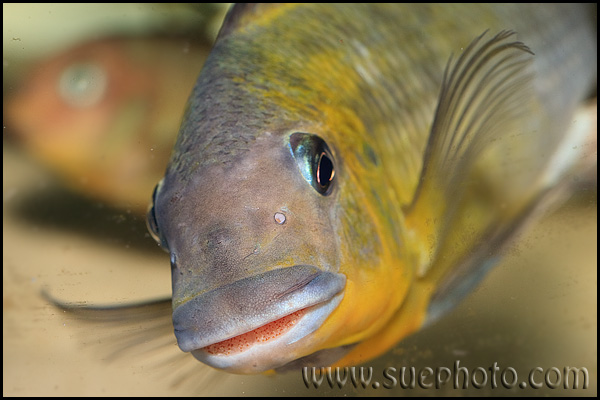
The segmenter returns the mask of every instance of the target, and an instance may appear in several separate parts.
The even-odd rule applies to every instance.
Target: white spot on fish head
[[[285,223],[286,219],[285,214],[284,214],[280,212],[276,212],[274,215],[274,219],[276,223],[281,225],[281,224]]]

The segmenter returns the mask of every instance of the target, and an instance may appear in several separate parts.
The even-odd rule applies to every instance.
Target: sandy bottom
[[[178,349],[172,336],[159,336],[159,328],[147,328],[148,336],[141,345],[124,350],[114,343],[127,342],[145,324],[90,324],[50,306],[39,294],[44,288],[60,300],[99,303],[127,302],[170,295],[170,271],[168,257],[157,248],[146,234],[143,222],[126,213],[113,211],[72,194],[60,187],[47,172],[5,143],[3,149],[3,390],[4,396],[123,395],[312,395],[368,394],[389,395],[415,394],[570,395],[597,395],[597,212],[595,196],[581,196],[546,217],[511,249],[503,261],[462,305],[438,323],[407,339],[386,355],[365,365],[372,366],[378,385],[369,384],[367,389],[306,388],[300,373],[271,376],[237,376],[215,371],[202,365]],[[393,390],[384,389],[382,372],[385,367],[452,368],[457,360],[470,370],[480,367],[488,371],[496,362],[501,374],[508,366],[518,371],[520,383],[533,368],[585,367],[589,372],[590,384],[587,389],[571,390],[559,389],[490,389],[490,375],[484,389],[454,390],[447,384],[441,389],[403,390],[397,385]],[[556,375],[550,375],[550,383],[557,382]]]

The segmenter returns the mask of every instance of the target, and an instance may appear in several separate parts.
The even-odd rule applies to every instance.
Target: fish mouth
[[[321,270],[312,265],[296,265],[291,267],[277,269],[237,281],[200,295],[175,308],[173,315],[173,322],[179,347],[186,352],[190,352],[199,360],[214,367],[240,373],[255,373],[278,367],[304,356],[302,339],[316,331],[342,300],[346,280],[345,275]]]

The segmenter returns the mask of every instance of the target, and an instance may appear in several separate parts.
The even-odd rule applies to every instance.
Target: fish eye
[[[322,152],[319,158],[319,161],[317,165],[317,171],[316,175],[317,179],[317,184],[321,187],[325,189],[332,181],[335,175],[333,163],[329,157],[326,152]]]
[[[295,132],[290,137],[289,142],[291,151],[305,180],[312,185],[317,192],[325,196],[329,195],[332,191],[335,175],[335,163],[331,152],[325,141],[316,135],[302,132]]]
[[[158,228],[158,224],[156,218],[154,205],[158,184],[154,189],[152,197],[152,202],[149,207],[146,218],[146,222],[148,230],[155,241],[160,244],[160,237]]]
[[[84,108],[95,106],[103,99],[107,89],[108,83],[108,79],[107,72],[99,65],[91,63],[78,64],[80,63],[71,66],[64,70],[59,79],[58,86],[58,90],[62,99],[68,104],[74,107]]]
[[[156,216],[155,209],[156,196],[162,181],[155,186],[152,197],[152,203],[151,203],[147,213],[146,223],[148,231],[157,244],[165,250],[168,251],[167,243],[162,238],[160,234],[157,220]]]

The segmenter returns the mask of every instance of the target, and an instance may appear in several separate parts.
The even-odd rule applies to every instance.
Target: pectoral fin
[[[444,74],[440,95],[424,157],[424,162],[420,180],[411,205],[407,209],[407,219],[414,232],[416,254],[417,276],[424,277],[433,266],[448,235],[462,233],[454,231],[460,209],[471,203],[481,203],[485,206],[493,206],[496,199],[478,195],[489,183],[481,162],[489,153],[489,149],[495,146],[495,141],[504,136],[516,132],[515,126],[527,111],[531,96],[531,72],[527,67],[533,53],[523,43],[507,41],[514,33],[507,31],[502,31],[490,40],[480,43],[485,34],[478,37],[466,48],[456,62],[449,61]],[[486,218],[486,223],[481,226],[474,226],[477,232],[482,232],[494,218]],[[496,210],[489,210],[490,215]]]
[[[520,208],[519,213],[503,219],[501,215],[487,225],[486,231],[481,234],[481,238],[454,268],[448,270],[438,283],[428,307],[426,324],[431,323],[457,305],[485,276],[498,260],[505,245],[523,230],[542,213],[563,203],[577,188],[580,183],[596,173],[597,159],[596,153],[597,123],[597,106],[595,102],[594,105],[579,109],[574,119],[576,123],[567,132],[553,154],[548,159],[546,167],[540,174],[534,191],[535,196],[529,198]]]
[[[413,242],[407,247],[415,251],[413,258],[417,279],[432,291],[428,311],[428,322],[457,304],[485,275],[494,264],[504,244],[516,235],[537,212],[568,193],[578,151],[571,150],[587,140],[588,135],[575,132],[565,133],[565,127],[558,122],[564,119],[547,113],[536,93],[532,51],[522,43],[509,40],[515,33],[504,30],[486,42],[482,42],[483,35],[474,40],[455,62],[448,61],[426,151],[420,181],[411,205],[405,210]]]
[[[495,262],[498,247],[516,232],[535,206],[540,193],[533,192],[517,195],[510,191],[502,192],[505,184],[497,185],[499,180],[510,179],[511,148],[529,146],[531,131],[537,127],[529,122],[536,106],[533,86],[532,51],[520,41],[509,41],[515,32],[503,31],[487,41],[482,41],[484,34],[475,39],[454,63],[451,58],[447,65],[426,151],[420,181],[411,205],[407,210],[407,222],[413,229],[416,253],[414,258],[417,277],[437,289],[433,295],[429,309],[429,320],[450,309],[479,282]]]

